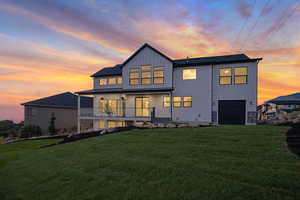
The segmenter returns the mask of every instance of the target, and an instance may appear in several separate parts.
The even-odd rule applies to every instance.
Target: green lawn
[[[300,199],[300,159],[287,151],[284,133],[289,127],[255,126],[222,126],[224,127],[137,130],[87,139],[71,143],[44,148],[38,147],[58,141],[56,140],[29,141],[6,145],[0,145],[0,199],[26,199],[30,200],[39,199],[48,199],[52,200],[65,199],[169,199],[256,199],[260,200],[287,199]]]

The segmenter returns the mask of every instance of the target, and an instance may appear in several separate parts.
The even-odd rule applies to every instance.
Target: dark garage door
[[[219,100],[218,105],[218,120],[219,124],[245,124],[245,100]]]

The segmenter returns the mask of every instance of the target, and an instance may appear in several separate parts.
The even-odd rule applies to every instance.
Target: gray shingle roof
[[[91,76],[92,77],[113,76],[118,75],[122,75],[122,67],[137,55],[143,48],[148,47],[150,48],[159,54],[172,62],[174,67],[182,67],[191,66],[202,65],[223,64],[231,63],[250,62],[254,62],[259,61],[263,58],[256,58],[252,59],[247,56],[248,55],[242,54],[227,55],[221,56],[201,57],[193,58],[179,59],[173,60],[168,57],[148,44],[146,43],[127,59],[123,64],[119,64],[113,67],[107,67],[102,69]]]
[[[284,96],[280,96],[271,100],[270,99],[267,103],[283,104],[300,104],[300,93],[295,93],[293,94]]]
[[[77,101],[78,97],[72,93],[70,92],[66,92],[64,93],[55,95],[39,99],[21,104],[26,106],[29,105],[34,106],[53,107],[75,108],[77,108]],[[81,108],[89,108],[93,107],[93,98],[89,97],[81,97],[80,101],[81,103]]]
[[[188,58],[184,59],[180,59],[174,60],[174,66],[176,67],[180,67],[196,65],[203,65],[218,64],[222,64],[239,62],[243,62],[254,61],[258,59],[251,59],[247,56],[244,54],[235,54],[233,55],[216,56],[206,57]]]
[[[115,65],[114,67],[107,67],[100,70],[92,75],[90,76],[93,77],[108,76],[122,75],[122,66],[121,64],[117,64],[119,65]]]

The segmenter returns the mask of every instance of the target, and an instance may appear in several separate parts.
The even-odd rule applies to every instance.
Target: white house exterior
[[[166,123],[171,121],[184,122],[222,124],[242,124],[251,125],[256,124],[257,86],[257,70],[258,64],[261,58],[250,58],[244,54],[210,57],[191,58],[175,60],[171,59],[149,45],[145,44],[123,63],[110,68],[104,68],[92,75],[94,88],[90,90],[77,92],[79,98],[84,95],[92,95],[94,98],[93,113],[88,115],[80,112],[80,107],[78,114],[78,123],[80,126],[80,120],[87,119],[92,119],[94,122],[94,129],[107,127],[122,126],[133,123],[142,123],[148,121],[155,123]]]

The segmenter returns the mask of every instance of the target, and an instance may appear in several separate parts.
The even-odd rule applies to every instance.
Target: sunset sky
[[[148,1],[134,0],[0,0],[0,119],[12,119],[18,121],[23,119],[23,109],[20,103],[67,91],[73,92],[92,88],[92,82],[89,76],[101,68],[122,62],[134,51],[146,42],[150,44],[172,58],[179,58],[244,53],[251,57],[264,57],[259,66],[259,103],[277,96],[300,92],[300,0],[187,0],[183,1],[167,0]]]

